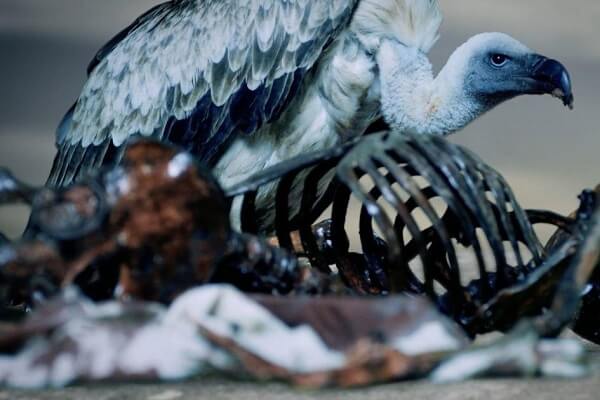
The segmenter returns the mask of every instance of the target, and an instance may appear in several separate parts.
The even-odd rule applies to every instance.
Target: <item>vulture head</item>
[[[503,33],[484,33],[473,37],[455,51],[447,65],[456,80],[462,81],[465,95],[469,97],[471,101],[480,103],[481,108],[488,109],[504,101],[519,95],[530,94],[549,94],[561,99],[566,106],[573,107],[573,97],[570,78],[567,69],[559,62],[535,53],[518,41]]]
[[[418,49],[392,41],[382,42],[378,56],[378,63],[381,70],[382,88],[382,110],[384,117],[391,126],[401,131],[447,134],[457,131],[481,115],[504,101],[522,95],[537,95],[548,94],[561,99],[565,106],[572,108],[574,100],[569,73],[561,63],[536,53],[515,39],[503,33],[482,33],[471,38],[454,52],[436,78],[431,77],[431,66],[424,53]],[[400,60],[413,60],[412,65]],[[406,98],[406,93],[411,93],[411,98]],[[389,68],[391,64],[399,67]]]

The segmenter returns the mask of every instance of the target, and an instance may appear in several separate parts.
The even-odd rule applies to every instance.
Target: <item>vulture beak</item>
[[[564,105],[573,110],[574,98],[572,90],[571,78],[566,68],[558,61],[539,55],[534,55],[535,60],[533,65],[532,78],[541,86],[537,89],[542,93],[549,94],[562,100]]]

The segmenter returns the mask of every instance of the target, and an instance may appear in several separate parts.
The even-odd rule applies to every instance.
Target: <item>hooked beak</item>
[[[549,94],[562,100],[564,105],[573,110],[574,98],[572,91],[571,79],[567,70],[560,62],[540,55],[536,55],[532,73],[532,78],[540,85],[539,89],[541,93]]]

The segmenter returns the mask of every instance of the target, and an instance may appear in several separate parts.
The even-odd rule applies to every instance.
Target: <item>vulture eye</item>
[[[496,53],[497,54],[492,54],[490,57],[490,61],[493,66],[497,67],[501,67],[505,65],[509,60],[509,57],[505,55]]]

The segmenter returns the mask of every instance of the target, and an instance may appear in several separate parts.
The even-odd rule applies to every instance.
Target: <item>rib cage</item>
[[[468,318],[468,314],[501,290],[513,284],[543,261],[543,249],[524,210],[520,207],[508,185],[500,175],[471,152],[440,137],[401,135],[386,132],[371,135],[358,142],[334,149],[297,158],[276,168],[268,170],[227,191],[231,198],[243,196],[241,212],[242,230],[251,233],[258,233],[268,228],[259,226],[254,201],[257,191],[268,182],[277,181],[275,232],[281,246],[293,250],[293,231],[298,230],[304,252],[314,266],[329,272],[329,265],[335,264],[342,275],[357,275],[358,288],[371,293],[400,292],[425,293],[437,302],[438,306],[458,319]],[[349,271],[359,255],[350,251],[350,235],[345,223],[353,217],[349,207],[352,197],[360,202],[359,221],[359,237],[364,262],[360,271]],[[460,283],[464,267],[459,262],[456,243],[468,248],[475,256],[479,278],[468,284]],[[287,195],[295,179],[304,179],[300,211],[291,219],[288,214],[290,200]],[[332,206],[326,214],[331,223],[325,226],[330,235],[324,241],[312,227],[329,202]],[[323,199],[316,196],[318,182],[334,169],[336,177]],[[431,203],[436,198],[445,202],[446,210],[441,214]],[[427,227],[423,228],[414,215],[418,209],[427,218]],[[415,259],[423,265],[424,276],[418,277],[413,266]],[[491,261],[485,257],[486,240],[491,250]],[[506,245],[515,254],[512,262],[507,258]],[[531,261],[523,251],[523,246],[531,254]],[[428,182],[424,188],[419,180]],[[365,186],[364,177],[371,182]]]

